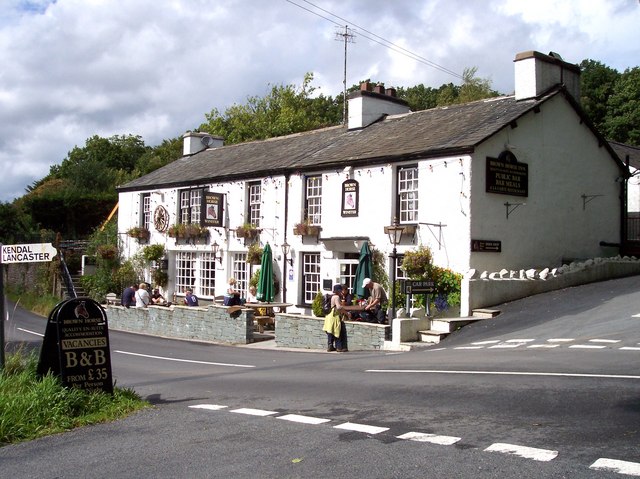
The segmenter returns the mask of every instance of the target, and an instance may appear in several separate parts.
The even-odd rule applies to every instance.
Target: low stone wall
[[[281,313],[276,315],[275,337],[277,346],[281,347],[325,350],[327,346],[327,337],[323,329],[324,318]],[[383,350],[389,326],[370,323],[346,321],[348,344],[348,349],[352,351],[361,350]]]
[[[461,307],[460,316],[469,316],[474,309],[484,308],[538,294],[551,291],[584,284],[640,274],[640,261],[632,257],[618,257],[589,259],[583,262],[576,262],[553,269],[546,268],[541,270],[534,269],[515,271],[503,270],[491,273],[485,272],[480,274],[475,270],[471,270],[463,277],[461,291]]]
[[[231,317],[227,311],[228,307],[211,305],[205,308],[199,307],[173,306],[169,307],[153,306],[146,308],[125,308],[121,306],[105,305],[110,330],[111,329],[171,338],[237,344],[245,344],[253,342],[253,310],[243,310],[238,317]]]

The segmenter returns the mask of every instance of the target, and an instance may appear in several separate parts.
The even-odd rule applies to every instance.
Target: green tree
[[[183,153],[183,140],[179,137],[163,140],[161,144],[155,147],[149,149],[136,160],[134,171],[136,177],[147,174],[168,164],[181,157]]]
[[[456,103],[465,103],[480,100],[487,98],[495,97],[499,95],[497,91],[491,89],[491,80],[476,77],[477,67],[471,67],[469,68],[465,68],[463,74],[463,83],[459,89],[459,94],[456,100]]]
[[[312,86],[313,76],[310,72],[304,76],[303,85],[299,88],[294,85],[274,85],[265,97],[251,96],[244,105],[232,105],[222,114],[216,109],[205,115],[207,122],[202,124],[199,130],[224,137],[226,143],[230,144],[263,139],[311,130],[326,126],[339,124],[341,119],[341,108],[332,98],[321,95],[313,97],[316,88]]]
[[[605,122],[607,115],[607,103],[613,91],[616,82],[620,75],[616,70],[606,66],[600,62],[594,60],[586,59],[580,63],[581,74],[580,79],[581,99],[581,104],[586,113],[596,127],[601,128]]]
[[[626,69],[620,77],[616,81],[607,102],[607,114],[603,126],[603,130],[607,138],[621,142],[636,145],[640,145],[640,67],[636,67],[631,69]]]

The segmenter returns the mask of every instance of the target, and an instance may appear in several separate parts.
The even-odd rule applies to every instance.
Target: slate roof
[[[254,179],[296,172],[310,172],[350,166],[362,166],[473,152],[475,147],[528,112],[560,93],[567,95],[561,87],[537,99],[516,101],[513,96],[490,99],[386,117],[362,129],[348,130],[342,126],[325,128],[308,132],[210,149],[177,160],[140,178],[118,187],[118,191],[148,190],[163,187],[181,187],[243,179]]]
[[[609,141],[609,143],[622,161],[626,163],[626,157],[629,156],[629,162],[630,166],[637,170],[640,169],[640,147],[635,146],[621,143],[613,141]]]

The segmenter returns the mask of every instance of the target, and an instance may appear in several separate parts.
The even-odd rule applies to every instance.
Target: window
[[[141,212],[141,220],[142,218],[141,227],[150,230],[151,216],[151,197],[150,193],[145,193],[141,195],[141,205],[142,207]]]
[[[216,281],[215,272],[216,260],[212,252],[203,252],[200,257],[200,284],[199,293],[204,296],[215,296],[215,291]]]
[[[340,283],[344,286],[346,286],[350,294],[354,294],[354,290],[356,287],[355,280],[355,276],[359,261],[359,254],[355,253],[351,254],[347,252],[344,259],[340,262],[339,266],[340,274]]]
[[[180,190],[180,211],[179,213],[180,223],[185,224],[191,223],[196,224],[200,224],[200,213],[203,189],[192,189],[188,190]]]
[[[176,256],[176,282],[175,289],[177,294],[183,294],[187,288],[191,288],[195,286],[195,264],[196,254],[192,252],[178,252]],[[199,291],[196,292],[198,295]]]
[[[322,176],[311,176],[306,178],[305,200],[306,206],[306,220],[312,225],[321,225],[322,189]]]
[[[262,191],[260,182],[252,182],[248,184],[248,207],[247,218],[249,223],[254,226],[260,227],[261,213],[261,193]]]
[[[246,292],[248,288],[248,274],[247,253],[233,253],[232,274],[236,281],[236,289],[246,296]]]
[[[403,223],[418,222],[418,167],[403,167],[398,170],[398,197],[399,223]]]
[[[303,295],[304,293],[303,302],[306,304],[311,304],[320,289],[320,253],[302,253],[303,269]]]

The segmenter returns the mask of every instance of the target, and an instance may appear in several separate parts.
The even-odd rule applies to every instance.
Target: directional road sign
[[[40,262],[50,262],[57,254],[56,248],[50,243],[42,243],[38,244],[2,245],[2,264],[13,263]]]

